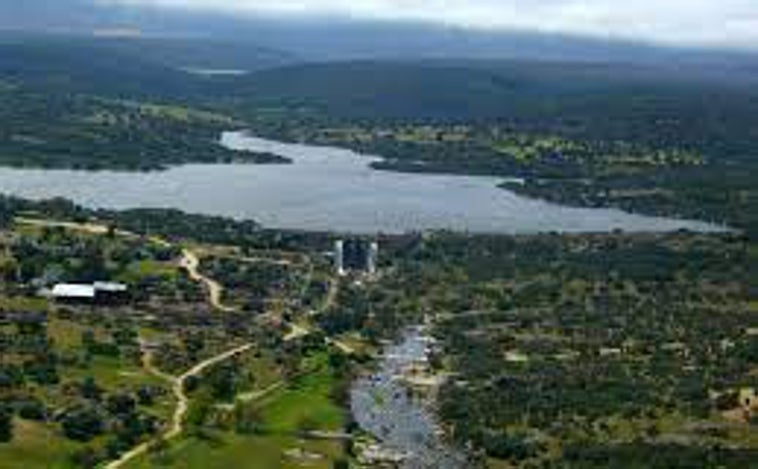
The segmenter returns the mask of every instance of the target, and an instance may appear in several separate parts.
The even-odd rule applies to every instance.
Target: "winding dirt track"
[[[205,360],[178,377],[167,375],[155,367],[153,363],[152,353],[143,347],[143,366],[151,373],[163,379],[172,383],[172,391],[177,401],[170,429],[159,437],[166,441],[178,437],[184,430],[184,420],[188,410],[190,401],[184,390],[186,381],[190,378],[199,375],[209,368],[228,359],[252,349],[253,344],[246,344]],[[146,453],[158,438],[154,438],[153,440],[140,444],[128,452],[123,454],[119,459],[108,464],[105,469],[120,469],[136,458]]]
[[[232,312],[236,311],[234,308],[224,305],[221,300],[223,291],[222,285],[213,279],[202,274],[199,269],[200,265],[200,260],[198,256],[195,252],[185,248],[182,252],[182,257],[180,261],[180,265],[188,274],[193,281],[203,284],[208,293],[208,300],[212,307],[222,312]]]

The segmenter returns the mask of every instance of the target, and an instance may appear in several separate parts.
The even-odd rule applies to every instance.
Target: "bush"
[[[22,402],[18,408],[18,413],[20,417],[27,420],[44,421],[47,417],[47,410],[42,402],[35,399]]]
[[[103,421],[99,413],[93,408],[80,408],[69,412],[65,415],[62,421],[62,428],[66,437],[73,440],[85,442],[89,441],[103,432]]]
[[[11,441],[13,437],[13,415],[8,408],[2,407],[4,408],[0,408],[0,443],[6,443]]]

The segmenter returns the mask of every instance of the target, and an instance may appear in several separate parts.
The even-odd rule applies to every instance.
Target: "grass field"
[[[60,350],[78,350],[81,346],[81,342],[82,334],[85,329],[85,327],[72,321],[64,320],[51,316],[48,321],[48,336],[53,342],[56,348]],[[97,337],[97,330],[95,334]]]
[[[231,433],[217,433],[206,439],[192,437],[184,439],[159,453],[154,453],[141,458],[129,465],[127,469],[151,469],[155,468],[178,469],[199,469],[218,468],[241,469],[290,469],[301,468],[328,469],[332,467],[333,461],[341,457],[342,449],[340,443],[323,441],[302,441],[292,437],[276,436],[244,436]]]
[[[161,262],[150,260],[144,260],[130,264],[120,280],[125,281],[136,281],[146,277],[154,277],[173,278],[177,276],[179,271],[176,265],[166,262]]]
[[[21,420],[14,420],[14,439],[11,443],[0,444],[0,469],[72,469],[75,467],[69,463],[69,455],[82,446],[67,440],[45,424]],[[23,460],[23,465],[18,464]]]
[[[130,389],[144,384],[165,385],[165,382],[160,379],[149,374],[138,365],[127,359],[115,357],[93,356],[89,367],[83,369],[75,368],[66,368],[64,375],[69,379],[78,380],[91,376],[95,378],[97,384],[108,390]]]
[[[309,360],[306,367],[310,372],[294,380],[288,385],[270,394],[261,401],[248,403],[260,409],[262,433],[255,435],[241,435],[233,432],[208,429],[204,431],[206,437],[187,436],[173,443],[169,447],[145,456],[128,465],[129,469],[163,468],[178,469],[230,468],[239,469],[260,469],[331,468],[334,461],[343,456],[343,445],[337,441],[303,440],[295,435],[304,429],[327,431],[339,431],[344,425],[346,416],[344,410],[331,401],[330,394],[335,383],[325,355],[318,355]],[[260,360],[261,365],[268,360]]]
[[[335,431],[341,429],[345,420],[345,412],[331,400],[330,393],[335,383],[331,371],[326,362],[326,357],[318,356],[311,365],[314,371],[297,379],[293,383],[270,396],[261,403],[261,415],[264,429],[268,432],[276,434],[292,434],[306,428],[327,431]]]
[[[48,301],[43,298],[19,297],[0,297],[0,309],[9,311],[20,312],[37,312],[46,311],[48,307]]]
[[[252,376],[252,382],[247,385],[242,387],[238,392],[242,393],[261,391],[281,381],[282,377],[280,368],[276,363],[273,357],[265,353],[255,356],[248,354],[241,357],[243,369]]]

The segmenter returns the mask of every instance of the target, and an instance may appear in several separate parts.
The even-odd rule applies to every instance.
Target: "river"
[[[428,358],[427,341],[422,328],[409,328],[403,333],[400,341],[386,348],[376,371],[361,377],[354,382],[351,391],[351,411],[354,419],[363,430],[373,435],[380,443],[381,451],[403,456],[402,469],[457,469],[466,467],[466,458],[463,453],[446,442],[437,423],[430,400],[411,396],[402,379],[404,372],[417,363],[423,362]]]
[[[188,212],[256,220],[270,228],[374,234],[446,229],[476,233],[607,232],[616,229],[635,232],[688,229],[704,232],[720,228],[705,223],[635,215],[616,210],[570,208],[529,199],[499,188],[500,178],[446,175],[410,174],[373,170],[368,165],[379,158],[359,154],[345,149],[279,142],[256,138],[244,132],[225,132],[219,142],[230,149],[269,152],[292,159],[292,165],[191,164],[174,167],[162,172],[140,173],[129,172],[26,169],[0,168],[0,192],[32,199],[64,197],[88,207],[117,209],[138,208],[177,208]]]

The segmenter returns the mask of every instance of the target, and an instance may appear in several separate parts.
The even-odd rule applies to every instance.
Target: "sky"
[[[462,27],[572,34],[602,38],[632,40],[674,45],[708,46],[747,49],[758,49],[758,0],[299,0],[93,0],[102,5],[126,4],[243,15],[276,15],[344,17],[367,20],[400,21],[420,21]]]

